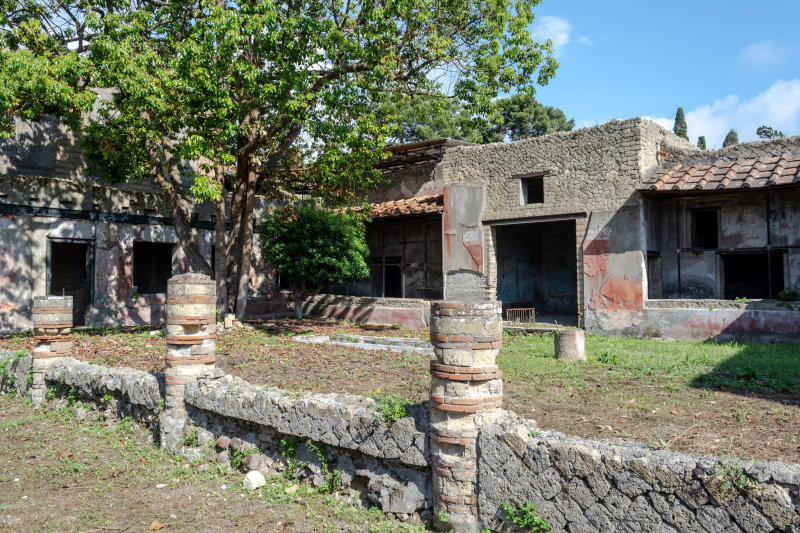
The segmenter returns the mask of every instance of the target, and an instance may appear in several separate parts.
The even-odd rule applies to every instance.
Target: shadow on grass
[[[305,317],[301,319],[288,318],[261,320],[255,319],[245,321],[250,324],[258,331],[276,335],[292,336],[297,335],[315,333],[314,327],[334,327],[339,323],[329,318],[315,317]],[[349,326],[356,326],[361,330],[365,332],[379,334],[383,336],[397,336],[398,332],[398,328],[388,325],[380,325],[361,323],[348,323]]]
[[[800,406],[800,344],[750,344],[730,343],[737,348],[735,353],[718,362],[710,371],[697,375],[690,383],[692,387],[707,389],[719,389],[732,393],[750,397],[755,397]],[[718,344],[715,340],[704,344]]]

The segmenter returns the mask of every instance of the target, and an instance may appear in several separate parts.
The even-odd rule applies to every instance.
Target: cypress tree
[[[680,137],[684,138],[688,141],[689,139],[687,131],[687,126],[683,108],[679,107],[677,110],[674,122],[673,132]]]
[[[726,136],[722,146],[725,147],[731,146],[739,143],[738,134],[734,129],[731,129]]]
[[[697,143],[697,147],[703,150],[707,150],[706,140],[704,136],[700,136],[698,139]]]

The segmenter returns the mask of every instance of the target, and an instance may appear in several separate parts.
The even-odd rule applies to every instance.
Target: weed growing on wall
[[[258,453],[263,453],[262,449],[256,448],[252,448],[244,449],[240,449],[233,450],[231,457],[231,463],[234,469],[239,470],[242,468],[243,462],[245,458],[251,455]]]
[[[384,396],[378,399],[376,403],[376,414],[379,419],[384,421],[390,427],[398,420],[408,416],[407,405],[412,401],[398,394],[393,394]]]
[[[296,456],[297,442],[291,439],[285,438],[281,438],[279,442],[279,447],[281,455],[288,463],[287,469],[285,475],[288,479],[292,480],[296,479],[296,477],[298,466],[296,460]]]
[[[190,447],[196,447],[200,445],[199,441],[198,430],[197,428],[194,428],[189,434],[184,437],[184,445]]]
[[[310,439],[305,443],[310,449],[314,451],[320,462],[323,476],[326,478],[326,484],[319,488],[323,492],[331,493],[338,489],[341,485],[341,470],[331,470],[330,460],[327,455],[323,446],[314,442]]]
[[[523,529],[529,531],[536,533],[550,531],[550,525],[537,514],[535,505],[527,501],[523,506],[515,507],[507,502],[503,502],[502,506],[507,518],[511,520],[514,524]]]
[[[743,493],[748,489],[758,486],[757,481],[753,480],[749,476],[744,470],[742,464],[737,461],[731,462],[722,462],[716,475],[723,480],[722,487],[726,489],[732,488]]]

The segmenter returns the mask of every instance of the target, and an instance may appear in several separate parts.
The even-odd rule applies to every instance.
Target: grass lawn
[[[540,427],[591,438],[630,438],[665,448],[694,453],[800,462],[800,345],[678,342],[587,336],[588,362],[570,364],[553,359],[553,337],[541,336],[519,337],[506,335],[498,362],[504,373],[505,408],[537,421]],[[376,396],[399,393],[414,402],[426,400],[429,389],[428,355],[371,351],[332,345],[310,345],[293,341],[292,336],[299,333],[352,334],[425,337],[428,331],[390,328],[316,319],[286,319],[253,324],[255,329],[218,333],[216,365],[253,383],[280,388],[321,392],[347,392]],[[76,334],[77,358],[104,364],[119,364],[152,371],[164,369],[164,338],[147,329],[127,331],[92,331]],[[27,336],[0,338],[0,348],[30,348],[34,342]]]
[[[425,528],[387,520],[379,510],[360,507],[354,498],[345,494],[322,494],[302,483],[287,492],[293,484],[282,477],[270,478],[266,486],[252,493],[242,489],[243,474],[226,468],[186,460],[163,451],[152,444],[150,433],[127,420],[113,426],[97,422],[78,423],[71,408],[35,410],[26,402],[11,395],[0,396],[0,529],[6,528],[10,531],[38,531],[68,532],[147,531],[161,523],[161,531],[210,531],[239,532],[262,531],[307,532],[424,532]]]

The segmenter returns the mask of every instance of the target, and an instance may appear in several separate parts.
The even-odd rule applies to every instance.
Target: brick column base
[[[429,432],[432,468],[435,522],[438,529],[460,532],[478,532],[477,515],[477,436],[482,426],[495,420],[499,415],[502,402],[502,375],[495,363],[502,341],[501,302],[434,302],[431,307],[430,334],[436,357],[436,361],[431,361],[430,428]]]

